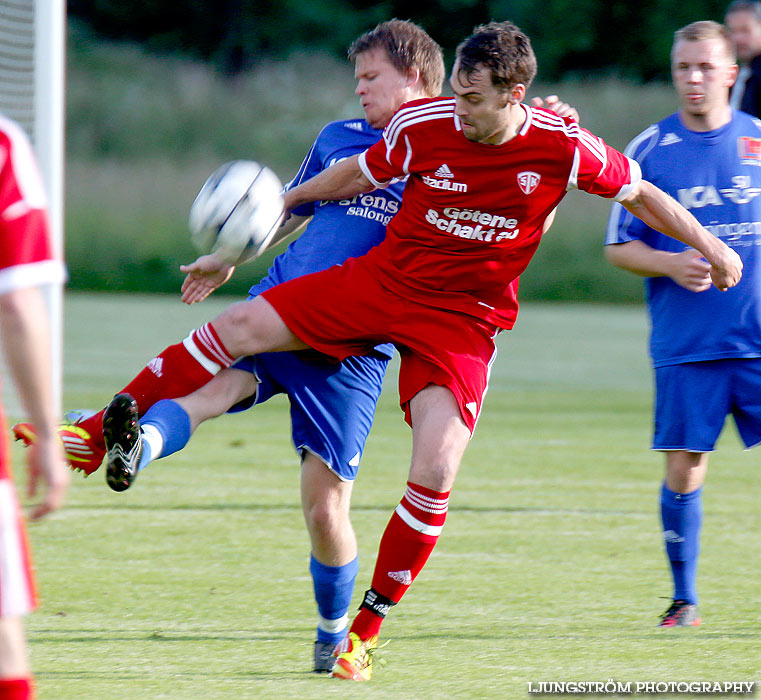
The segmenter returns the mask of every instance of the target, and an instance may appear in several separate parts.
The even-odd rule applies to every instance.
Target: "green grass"
[[[201,427],[188,450],[151,466],[128,493],[110,493],[100,472],[85,480],[75,477],[65,510],[30,528],[44,604],[27,622],[41,699],[82,698],[134,699],[351,698],[426,700],[433,698],[523,698],[531,681],[761,680],[758,567],[760,521],[758,454],[741,451],[733,429],[727,429],[712,464],[705,496],[705,523],[699,583],[704,626],[697,630],[659,630],[654,626],[671,590],[657,520],[657,496],[662,467],[660,456],[649,452],[651,381],[646,355],[646,320],[640,307],[525,305],[515,331],[503,335],[484,412],[453,493],[448,524],[427,567],[383,627],[385,665],[368,685],[358,687],[309,674],[315,613],[308,570],[308,543],[298,502],[298,464],[289,442],[287,403],[279,398],[249,413],[220,419]],[[66,407],[100,406],[158,350],[222,308],[218,300],[187,310],[172,298],[69,294],[66,301]],[[361,569],[355,599],[368,586],[380,533],[403,491],[411,440],[396,403],[395,372],[391,372],[355,490],[352,516],[359,538]]]

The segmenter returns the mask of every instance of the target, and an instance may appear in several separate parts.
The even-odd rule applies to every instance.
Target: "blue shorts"
[[[230,412],[241,411],[261,403],[278,394],[287,394],[291,405],[292,437],[296,449],[303,457],[305,451],[315,454],[342,480],[350,481],[356,477],[366,440],[371,427],[389,358],[380,354],[350,357],[339,363],[313,351],[267,353],[239,359],[232,367],[253,373],[259,382],[255,395],[231,408]]]
[[[672,365],[655,368],[656,398],[653,449],[666,451],[681,450],[692,452],[712,452],[729,413],[733,416],[738,432],[745,446],[749,448],[761,443],[761,358],[747,359],[725,359]]]

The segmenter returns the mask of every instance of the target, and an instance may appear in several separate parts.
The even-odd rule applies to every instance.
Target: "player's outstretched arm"
[[[708,232],[687,210],[661,190],[647,181],[641,180],[621,203],[625,208],[651,227],[684,243],[702,253],[711,266],[710,274],[714,285],[723,291],[735,285],[741,278],[743,265],[738,255],[722,241]]]
[[[604,248],[606,257],[613,265],[644,277],[669,277],[676,283],[692,292],[702,292],[711,287],[711,266],[704,260],[699,252],[691,248],[678,253],[654,249],[639,239],[628,242],[608,245]]]
[[[337,200],[349,198],[355,195],[373,190],[375,186],[365,176],[359,166],[359,156],[352,156],[341,161],[322,171],[312,178],[298,186],[287,191],[284,196],[284,207],[287,212],[300,205],[310,202],[322,200]]]
[[[50,340],[48,331],[46,307],[40,291],[33,287],[15,289],[0,297],[0,328],[5,356],[24,409],[31,422],[35,425],[36,441],[27,454],[28,483],[27,488],[29,497],[35,497],[42,486],[42,492],[39,500],[30,513],[31,519],[37,519],[57,509],[62,505],[70,478],[70,472],[64,461],[61,444],[57,434],[58,422],[52,394],[49,357]]]

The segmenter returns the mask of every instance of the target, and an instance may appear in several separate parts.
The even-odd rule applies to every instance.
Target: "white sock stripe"
[[[230,365],[235,360],[226,351],[216,337],[212,331],[209,322],[197,330],[199,338],[202,343],[218,360],[221,364]]]
[[[222,366],[208,358],[197,346],[193,337],[195,333],[195,331],[183,340],[183,345],[192,357],[205,369],[212,375],[216,375],[222,368]]]
[[[162,455],[164,444],[163,437],[156,426],[152,424],[145,424],[141,426],[143,443],[150,449],[150,453],[151,461],[157,459]],[[145,466],[141,464],[141,468]]]
[[[425,523],[415,517],[400,503],[395,510],[396,514],[412,529],[426,535],[439,536],[444,526],[436,526]]]
[[[344,614],[342,617],[335,619],[328,619],[318,614],[318,628],[328,633],[334,634],[343,631],[348,625],[348,614]]]
[[[446,513],[448,509],[448,497],[444,499],[435,499],[424,495],[408,487],[405,493],[405,498],[413,505],[418,508],[427,512],[436,513]]]

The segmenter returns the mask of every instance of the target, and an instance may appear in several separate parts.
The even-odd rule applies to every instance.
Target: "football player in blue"
[[[644,177],[674,197],[709,230],[740,254],[745,272],[739,284],[723,293],[712,287],[708,264],[699,253],[649,228],[615,204],[611,212],[606,237],[606,256],[615,265],[644,277],[651,323],[650,352],[654,368],[656,389],[653,449],[665,452],[665,478],[661,491],[661,514],[665,544],[674,582],[673,602],[661,617],[661,627],[700,625],[696,580],[702,513],[701,495],[709,458],[728,414],[732,415],[743,443],[749,448],[761,442],[761,234],[761,121],[729,107],[728,95],[737,73],[734,47],[724,26],[705,20],[684,27],[675,33],[671,57],[672,78],[679,102],[679,112],[648,128],[633,140],[625,153],[640,163]]]
[[[389,344],[377,347],[371,355],[350,358],[338,365],[315,353],[273,353],[245,359],[218,374],[210,383],[184,400],[158,402],[142,420],[145,447],[143,464],[160,453],[155,441],[163,442],[163,455],[183,447],[195,427],[204,420],[222,414],[235,403],[238,410],[262,403],[277,394],[287,394],[291,405],[292,438],[301,458],[301,490],[303,511],[311,541],[310,568],[318,610],[318,621],[314,671],[331,671],[335,644],[346,635],[347,615],[358,569],[357,544],[349,516],[351,493],[393,346]],[[382,130],[399,106],[409,100],[440,94],[445,72],[441,49],[421,28],[411,22],[392,20],[357,38],[348,53],[354,64],[358,94],[366,118],[331,122],[322,129],[289,187],[296,185],[342,159],[361,152],[381,138]],[[387,223],[399,208],[404,183],[398,181],[386,189],[349,200],[308,205],[294,211],[273,244],[309,222],[305,229],[273,263],[266,277],[250,289],[251,297],[283,281],[323,269],[366,252],[383,239]],[[201,300],[228,278],[233,270],[209,255],[184,268],[183,300],[188,304]]]

